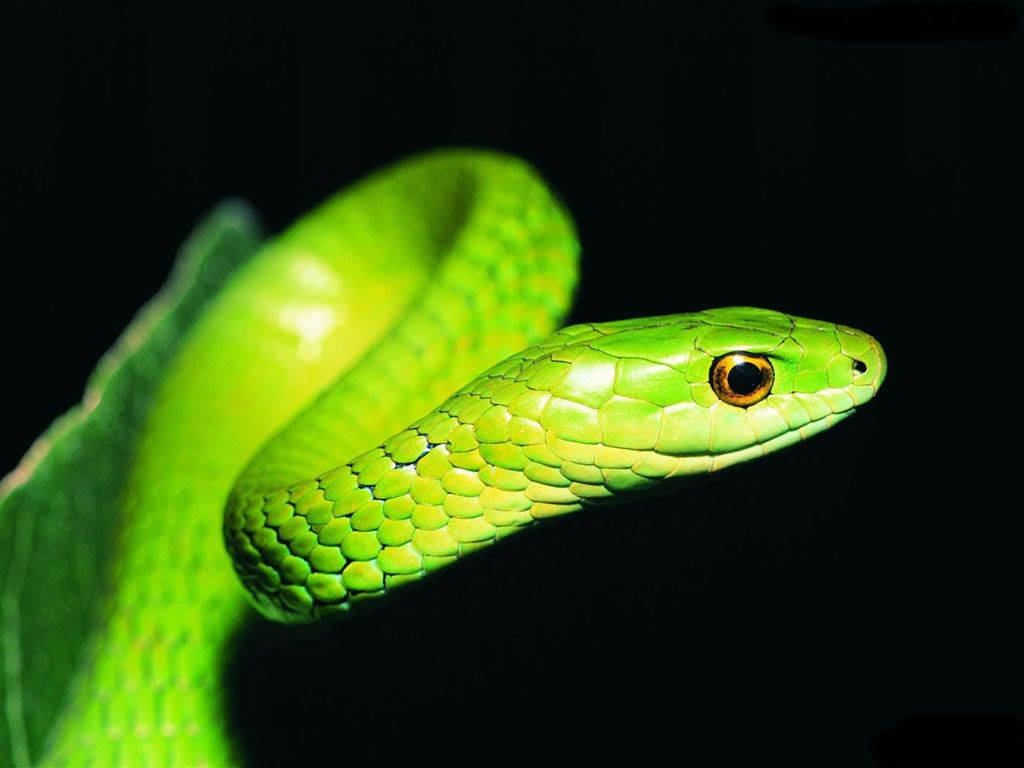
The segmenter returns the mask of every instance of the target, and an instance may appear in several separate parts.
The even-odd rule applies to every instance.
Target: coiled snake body
[[[534,171],[516,158],[481,151],[451,150],[409,159],[346,190],[267,243],[233,272],[191,324],[161,373],[124,477],[103,603],[81,676],[40,751],[29,738],[13,738],[15,763],[58,765],[226,765],[238,760],[225,728],[217,665],[228,635],[251,604],[273,619],[302,622],[344,613],[547,518],[643,492],[670,490],[676,483],[747,461],[826,429],[874,396],[885,373],[885,357],[874,338],[851,328],[748,307],[558,328],[575,286],[578,245],[569,218]],[[31,481],[31,466],[24,466],[7,488]]]

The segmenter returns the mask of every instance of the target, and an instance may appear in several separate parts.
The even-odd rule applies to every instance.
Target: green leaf
[[[36,764],[88,651],[88,641],[100,602],[116,528],[117,502],[134,453],[135,443],[166,365],[205,303],[218,292],[228,276],[256,250],[261,236],[251,210],[238,200],[222,203],[199,224],[183,246],[168,285],[144,307],[90,376],[82,402],[58,418],[34,444],[17,467],[0,481],[0,703],[0,764],[25,765]]]

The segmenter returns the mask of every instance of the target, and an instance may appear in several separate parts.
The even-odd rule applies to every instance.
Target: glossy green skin
[[[128,474],[115,561],[91,656],[41,763],[49,765],[228,765],[238,761],[225,726],[218,664],[231,633],[247,609],[245,592],[263,613],[278,620],[306,621],[349,609],[547,517],[637,492],[668,490],[676,480],[734,465],[822,431],[874,395],[885,373],[885,359],[877,341],[852,329],[744,307],[657,318],[573,326],[553,334],[569,304],[576,277],[578,246],[570,220],[533,170],[515,158],[475,151],[448,151],[412,158],[341,193],[270,242],[236,273],[190,329],[172,365],[164,373]],[[771,396],[746,410],[719,402],[707,382],[712,358],[737,349],[766,354],[777,373]]]

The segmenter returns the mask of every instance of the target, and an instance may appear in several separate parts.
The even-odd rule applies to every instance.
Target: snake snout
[[[860,387],[866,386],[870,387],[873,393],[877,393],[885,377],[887,369],[887,360],[881,344],[873,337],[866,333],[840,325],[840,340],[845,354],[850,359],[853,370],[852,381],[853,385]]]

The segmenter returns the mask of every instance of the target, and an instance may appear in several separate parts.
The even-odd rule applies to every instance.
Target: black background
[[[1021,386],[1017,313],[1022,122],[1019,11],[1012,5],[765,4],[648,2],[502,5],[399,4],[320,11],[226,4],[149,15],[92,4],[74,13],[25,4],[7,10],[4,123],[15,130],[3,149],[3,433],[1,465],[8,468],[55,415],[77,399],[93,363],[165,278],[177,246],[204,211],[228,194],[248,198],[273,232],[345,183],[399,156],[439,145],[480,145],[518,153],[538,165],[576,217],[584,248],[584,273],[572,321],[597,320],[747,303],[854,325],[877,335],[889,353],[890,375],[878,398],[837,429],[726,480],[660,500],[581,515],[471,561],[354,622],[321,631],[251,625],[238,635],[226,674],[241,750],[254,766],[328,755],[337,761],[610,759],[692,765],[760,763],[835,765],[981,764],[1024,754],[1018,713],[1024,710],[1019,503],[1014,494]],[[649,580],[621,584],[615,564],[630,557],[650,563]]]

